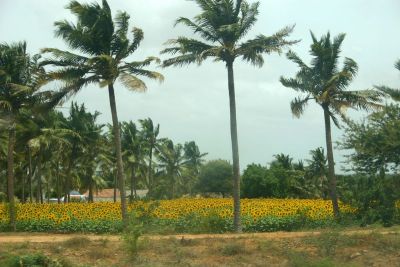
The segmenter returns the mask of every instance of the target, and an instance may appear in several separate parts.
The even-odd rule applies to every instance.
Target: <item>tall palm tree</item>
[[[15,230],[15,222],[16,216],[14,196],[14,154],[16,139],[16,126],[20,112],[25,108],[31,108],[43,98],[43,93],[37,93],[40,87],[44,83],[42,78],[44,71],[36,65],[38,56],[31,57],[27,52],[27,46],[25,42],[10,44],[0,44],[0,114],[3,120],[7,123],[8,133],[7,168],[7,184],[8,200],[10,204],[10,226]]]
[[[264,53],[281,52],[283,47],[296,43],[285,39],[292,31],[294,27],[287,27],[271,36],[259,35],[253,39],[245,41],[241,41],[256,22],[258,14],[259,2],[251,4],[244,0],[192,0],[200,7],[201,11],[192,21],[188,18],[182,17],[177,20],[175,24],[182,24],[192,29],[194,33],[199,34],[203,41],[196,39],[184,37],[180,37],[169,41],[168,43],[171,47],[165,49],[161,53],[168,53],[176,56],[163,62],[163,66],[182,66],[194,63],[200,64],[208,58],[212,58],[216,61],[223,61],[226,65],[228,76],[228,83],[230,110],[230,121],[233,163],[233,175],[234,185],[233,189],[234,203],[234,226],[236,231],[241,232],[240,211],[240,181],[239,158],[236,113],[234,74],[233,66],[235,59],[240,58],[260,68],[264,62],[262,55]]]
[[[76,1],[71,1],[67,7],[77,19],[76,24],[64,20],[55,22],[56,36],[61,38],[68,44],[71,49],[81,52],[81,54],[50,48],[44,49],[43,53],[49,53],[53,56],[41,64],[60,67],[49,74],[50,79],[65,81],[65,86],[60,90],[54,100],[59,101],[76,93],[88,85],[95,83],[103,87],[107,86],[108,90],[114,133],[114,139],[116,150],[117,168],[121,199],[121,206],[122,216],[125,222],[126,214],[125,183],[121,150],[120,131],[116,107],[114,83],[118,80],[127,88],[136,91],[145,91],[147,88],[144,82],[137,76],[141,76],[162,81],[164,77],[159,73],[143,69],[154,61],[159,61],[154,57],[150,57],[143,61],[125,62],[126,58],[136,51],[143,39],[143,31],[137,28],[132,28],[133,38],[132,42],[128,37],[129,23],[130,16],[125,12],[118,12],[113,20],[110,8],[106,0],[102,0],[102,6],[96,3],[88,4],[82,4]]]
[[[298,55],[291,51],[287,53],[287,58],[298,65],[300,69],[294,78],[287,78],[281,77],[280,80],[283,86],[291,88],[296,91],[302,93],[302,96],[295,98],[291,103],[291,109],[294,116],[300,117],[303,113],[310,100],[313,100],[322,107],[324,114],[326,141],[328,164],[328,178],[330,186],[330,195],[333,206],[333,211],[336,218],[339,214],[339,209],[336,188],[336,179],[335,175],[331,131],[331,119],[338,128],[340,128],[338,116],[346,121],[345,110],[349,108],[368,110],[380,106],[376,103],[380,101],[381,94],[373,90],[347,91],[345,90],[357,74],[358,68],[357,64],[352,58],[345,58],[342,69],[339,69],[339,64],[340,48],[346,34],[340,34],[332,40],[329,33],[318,40],[311,31],[312,43],[310,52],[312,57],[310,67],[300,59]]]
[[[390,96],[393,100],[398,101],[400,101],[400,89],[396,89],[385,86],[375,86],[377,89],[381,91]],[[395,65],[394,65],[396,69],[400,71],[400,60],[399,60],[397,61],[396,61]]]

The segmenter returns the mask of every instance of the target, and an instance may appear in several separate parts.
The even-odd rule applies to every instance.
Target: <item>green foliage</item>
[[[352,149],[354,152],[348,156],[353,165],[353,169],[361,174],[350,183],[347,183],[349,193],[346,196],[345,200],[357,208],[359,217],[362,221],[363,225],[371,224],[378,221],[387,227],[395,223],[399,223],[399,215],[398,210],[395,205],[396,200],[400,200],[400,193],[395,188],[399,188],[400,182],[398,172],[400,165],[399,149],[400,131],[400,105],[388,105],[382,110],[371,115],[364,121],[357,123],[351,121],[345,131],[344,138],[340,145],[344,149]]]
[[[349,190],[350,191],[345,200],[357,209],[357,217],[363,226],[379,222],[385,226],[389,226],[400,223],[400,217],[399,210],[396,206],[396,202],[400,197],[399,191],[395,189],[400,187],[400,180],[398,175],[386,175],[385,177],[381,177],[374,175],[359,176],[351,182],[353,182]]]
[[[4,192],[0,192],[0,203],[6,202],[7,200],[7,196]]]
[[[198,192],[207,193],[221,193],[223,196],[232,192],[232,165],[228,161],[224,160],[212,160],[203,165],[200,169],[200,174],[199,181],[196,187]]]
[[[269,176],[267,176],[268,169],[258,164],[252,164],[247,166],[242,176],[242,196],[245,198],[273,197],[276,194],[274,188],[276,189],[277,179],[273,180],[267,178],[272,178]]]
[[[73,220],[56,224],[54,222],[45,220],[35,221],[30,220],[29,222],[17,221],[16,226],[17,231],[28,232],[43,232],[66,233],[80,232],[83,233],[118,233],[122,231],[123,225],[121,221],[117,220],[112,220],[108,221],[104,220],[88,221]],[[9,230],[6,223],[0,223],[0,230],[5,231]]]
[[[1,266],[14,267],[68,267],[73,266],[65,260],[62,260],[52,259],[42,254],[38,253],[36,254],[30,254],[19,256],[10,256],[8,257],[4,260],[0,260],[0,262]]]

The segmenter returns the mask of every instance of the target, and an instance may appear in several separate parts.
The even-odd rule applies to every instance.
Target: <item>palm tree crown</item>
[[[143,61],[124,62],[126,58],[136,51],[144,37],[142,29],[136,28],[132,28],[133,40],[128,39],[129,21],[130,16],[125,12],[118,11],[113,22],[112,18],[111,11],[107,1],[103,0],[102,7],[96,3],[90,4],[81,4],[76,1],[71,1],[67,8],[76,16],[78,21],[74,24],[65,20],[55,22],[56,29],[55,33],[57,37],[61,37],[71,48],[77,50],[85,55],[64,51],[54,48],[46,48],[42,50],[45,53],[50,53],[52,57],[41,62],[42,65],[53,65],[61,68],[49,73],[49,79],[62,80],[66,82],[66,86],[60,91],[54,101],[59,101],[64,97],[76,93],[85,86],[94,83],[98,83],[102,87],[112,84],[118,79],[126,88],[136,91],[145,91],[147,88],[145,84],[138,76],[142,76],[161,81],[163,81],[163,77],[160,73],[143,69],[154,61],[158,62],[158,59],[154,57],[149,57]]]
[[[298,92],[303,93],[303,95],[294,99],[291,103],[291,109],[294,116],[299,117],[301,116],[310,100],[313,100],[326,110],[337,127],[340,127],[337,116],[346,119],[345,112],[347,108],[351,108],[369,110],[379,106],[375,103],[380,101],[381,94],[374,90],[345,91],[358,72],[358,65],[353,59],[346,57],[343,63],[343,67],[339,69],[339,61],[340,47],[345,37],[345,34],[340,34],[332,40],[329,33],[318,40],[311,31],[311,36],[313,41],[310,52],[313,58],[309,66],[302,61],[296,53],[290,50],[287,54],[288,59],[292,61],[298,65],[300,69],[294,78],[287,78],[281,77],[280,80],[283,86],[291,88]]]
[[[182,24],[191,28],[193,32],[201,36],[206,42],[191,38],[181,37],[171,40],[166,43],[172,47],[164,49],[161,53],[180,54],[180,55],[162,62],[164,66],[182,66],[188,64],[195,63],[199,64],[207,58],[213,58],[217,61],[222,61],[230,65],[238,57],[256,66],[261,67],[264,62],[262,55],[264,53],[281,52],[283,47],[289,45],[296,43],[298,41],[289,41],[285,39],[292,31],[294,27],[287,27],[283,29],[271,36],[259,35],[253,39],[245,41],[239,43],[246,35],[257,20],[259,2],[251,4],[241,0],[234,1],[230,0],[194,0],[203,11],[192,20],[181,16],[176,22],[176,24]]]

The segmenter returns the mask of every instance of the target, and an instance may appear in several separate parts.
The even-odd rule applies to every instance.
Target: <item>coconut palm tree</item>
[[[123,151],[123,155],[126,162],[128,162],[127,170],[130,174],[130,200],[133,201],[133,196],[137,197],[136,187],[138,178],[138,175],[144,166],[147,169],[145,165],[144,156],[145,153],[144,148],[144,143],[140,133],[135,124],[131,121],[128,122],[123,122],[122,125],[122,139],[121,139]]]
[[[172,199],[176,197],[177,187],[181,182],[182,173],[187,163],[184,154],[183,145],[179,144],[174,145],[173,140],[166,139],[158,148],[155,154],[157,158],[158,163],[158,167],[161,171],[166,177],[169,181],[170,187],[171,185],[170,192],[170,198]]]
[[[346,121],[345,110],[349,108],[368,110],[379,107],[378,103],[381,95],[379,92],[372,90],[346,91],[346,89],[356,75],[358,70],[357,62],[350,58],[345,58],[342,69],[339,69],[339,64],[340,48],[346,34],[340,34],[332,40],[329,33],[318,40],[311,31],[312,43],[310,51],[312,58],[310,66],[304,63],[295,52],[289,51],[287,54],[288,59],[292,61],[298,65],[300,69],[294,78],[287,78],[281,77],[280,80],[283,86],[294,89],[296,91],[302,93],[302,96],[295,98],[291,103],[291,109],[294,116],[299,117],[302,115],[309,101],[313,100],[322,107],[324,114],[326,141],[328,164],[328,176],[330,191],[330,196],[332,201],[334,214],[337,218],[339,214],[339,209],[337,195],[331,132],[331,119],[337,127],[340,127],[338,116]]]
[[[398,101],[400,101],[400,89],[396,89],[385,86],[375,86],[377,89],[381,91],[390,96],[393,100]],[[400,71],[400,60],[399,60],[397,61],[396,61],[395,65],[394,65],[396,69]]]
[[[223,61],[226,65],[228,76],[228,84],[230,108],[230,121],[233,164],[233,175],[234,185],[233,189],[234,203],[234,226],[236,231],[241,232],[240,213],[240,181],[239,158],[236,113],[234,74],[233,65],[235,60],[239,58],[260,68],[264,62],[262,54],[265,53],[281,52],[283,48],[296,42],[284,39],[292,32],[293,27],[287,27],[283,29],[271,36],[259,35],[253,39],[242,41],[257,20],[259,4],[259,1],[251,4],[244,0],[192,0],[200,7],[201,11],[193,20],[183,17],[177,19],[176,24],[182,24],[192,29],[194,33],[199,35],[204,40],[182,37],[168,41],[169,47],[161,52],[178,56],[163,61],[163,66],[182,66],[194,63],[200,64],[208,58],[212,58],[216,61]]]
[[[307,170],[307,173],[313,181],[313,185],[315,186],[317,195],[325,199],[329,196],[329,190],[327,178],[327,160],[324,148],[320,147],[310,151],[311,159],[306,161],[309,163]]]
[[[59,68],[49,73],[49,79],[65,81],[65,85],[58,93],[54,99],[55,103],[78,92],[89,84],[97,84],[101,87],[108,87],[109,98],[114,132],[118,175],[121,197],[121,208],[123,219],[126,219],[125,181],[124,176],[121,148],[120,131],[116,107],[114,84],[117,80],[129,89],[136,91],[145,91],[147,88],[144,82],[137,76],[141,76],[162,81],[164,77],[159,73],[143,69],[147,66],[158,59],[154,57],[150,57],[143,61],[137,61],[125,62],[126,58],[136,51],[143,39],[143,31],[137,28],[132,28],[133,40],[128,39],[129,21],[130,16],[125,12],[118,12],[113,20],[110,8],[106,0],[102,0],[102,6],[96,3],[88,4],[82,4],[76,1],[71,1],[67,7],[78,20],[75,24],[66,20],[55,22],[56,36],[62,38],[74,52],[64,51],[54,48],[43,49],[43,53],[48,53],[53,56],[41,63],[54,66]]]
[[[141,130],[142,139],[145,147],[147,151],[148,159],[147,177],[146,182],[149,192],[148,194],[151,196],[154,184],[152,163],[153,165],[153,153],[160,143],[164,141],[164,139],[159,139],[158,137],[160,130],[160,124],[154,125],[154,124],[151,118],[146,118],[148,119],[139,120],[142,129]]]
[[[191,142],[186,142],[184,145],[184,156],[186,160],[186,169],[184,177],[184,182],[187,192],[187,193],[192,194],[192,190],[197,182],[199,178],[200,170],[201,167],[205,161],[204,157],[209,153],[201,153],[198,146],[197,145],[194,141],[189,141]]]
[[[45,84],[43,78],[44,70],[37,65],[38,56],[31,57],[27,52],[27,46],[25,42],[10,44],[0,44],[0,114],[2,119],[6,124],[8,131],[7,169],[7,184],[8,200],[10,204],[10,225],[15,231],[15,220],[16,216],[14,196],[14,154],[16,139],[16,126],[20,112],[25,108],[31,108],[43,99],[44,93],[37,93],[41,85]]]

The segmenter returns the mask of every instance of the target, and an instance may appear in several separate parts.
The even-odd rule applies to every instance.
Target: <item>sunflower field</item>
[[[122,229],[121,214],[119,203],[107,202],[100,202],[96,203],[41,204],[30,203],[17,205],[17,229],[21,231],[88,232],[117,232]],[[162,200],[155,202],[136,201],[129,205],[129,212],[136,214],[147,213],[152,219],[151,221],[155,229],[163,229],[170,232],[224,232],[232,230],[232,199],[215,199],[207,198],[205,199],[186,199]],[[332,223],[333,219],[331,202],[327,200],[287,199],[243,199],[241,203],[243,231],[258,232],[282,230],[292,230],[307,227],[317,227]],[[6,204],[0,204],[0,229],[5,229],[8,223],[8,213]],[[353,214],[355,209],[341,203],[341,210],[343,214]]]

